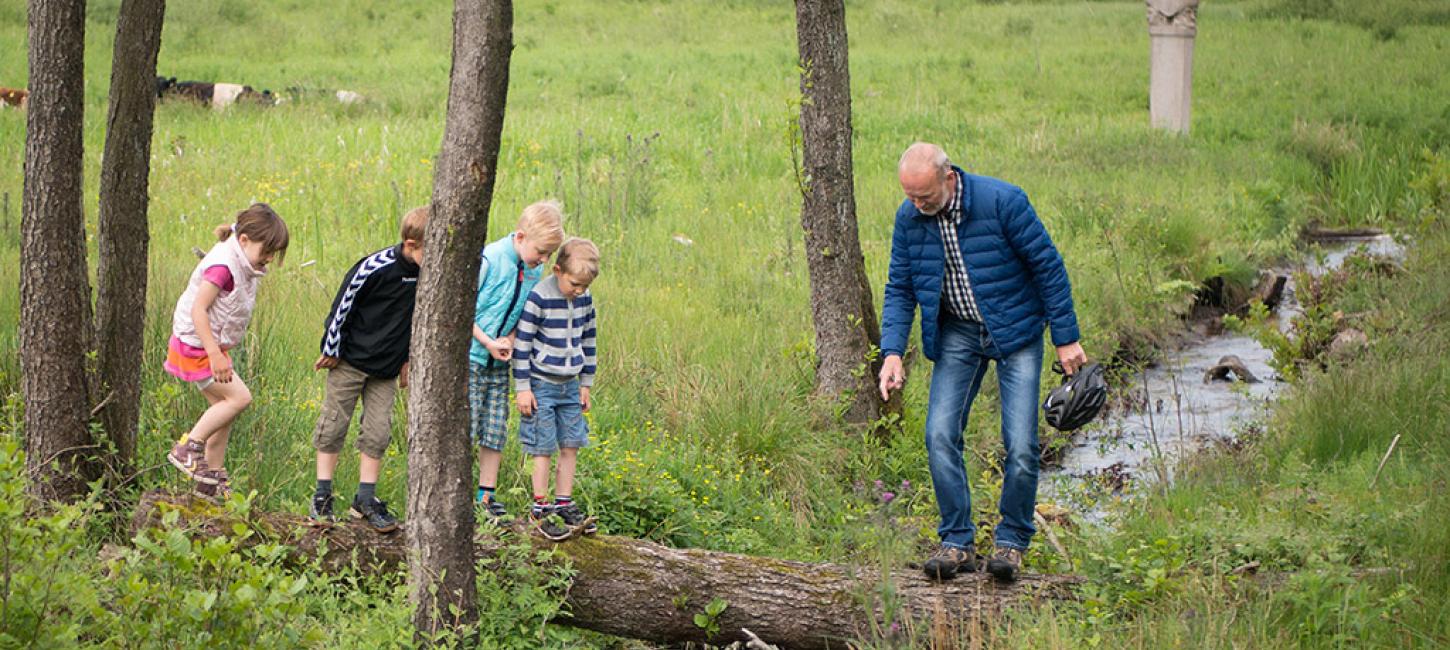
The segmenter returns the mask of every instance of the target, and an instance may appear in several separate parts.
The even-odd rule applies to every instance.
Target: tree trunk
[[[39,498],[69,500],[86,494],[86,483],[99,477],[94,440],[88,429],[87,351],[91,338],[82,192],[85,1],[81,0],[32,0],[29,4],[29,47],[30,93],[28,104],[22,218],[19,345],[25,408],[24,423],[28,469],[33,478],[31,489]]]
[[[165,0],[124,0],[119,11],[113,57],[106,141],[101,173],[98,238],[99,245],[96,337],[98,345],[98,376],[103,406],[99,414],[101,423],[115,449],[108,462],[114,476],[128,476],[134,459],[139,408],[148,265],[148,183],[153,117],[156,100],[155,74],[165,7]]]
[[[928,581],[920,571],[891,571],[834,564],[815,564],[708,551],[670,548],[637,539],[601,535],[575,539],[555,546],[577,571],[566,594],[570,617],[558,622],[576,627],[663,644],[703,643],[708,639],[692,618],[714,599],[723,599],[728,605],[716,620],[721,632],[708,641],[720,645],[743,639],[742,627],[785,649],[847,648],[845,640],[864,635],[884,620],[882,602],[891,599],[895,621],[965,622],[1039,600],[1072,598],[1081,578],[1075,576],[1026,574],[1014,585],[997,586],[984,574],[966,574],[946,583]],[[336,571],[354,559],[362,566],[385,569],[403,564],[413,544],[400,535],[380,536],[355,523],[322,530],[309,527],[303,517],[289,514],[252,512],[248,525],[259,532],[241,543],[277,542],[291,546],[294,560],[301,565],[320,558],[323,570]],[[233,522],[223,510],[190,498],[151,491],[144,496],[132,520],[132,532],[160,525],[163,508],[181,512],[179,524],[203,536],[230,533]],[[489,560],[502,545],[497,539],[480,539],[466,547],[470,560]],[[553,544],[536,536],[529,538],[541,548]]]
[[[879,329],[859,240],[853,186],[851,103],[845,11],[842,0],[797,0],[796,5],[802,100],[800,120],[804,173],[801,221],[805,236],[817,360],[817,395],[842,402],[844,419],[853,423],[871,423],[881,414],[882,406],[875,380],[879,364],[873,352],[879,343]]]
[[[508,0],[456,0],[454,15],[453,62],[443,144],[437,163],[430,222],[427,227],[412,338],[409,408],[409,482],[407,514],[409,532],[410,584],[420,642],[429,633],[470,623],[477,619],[477,602],[471,538],[474,526],[471,452],[467,432],[467,360],[480,251],[485,241],[505,109],[512,42],[512,3]]]

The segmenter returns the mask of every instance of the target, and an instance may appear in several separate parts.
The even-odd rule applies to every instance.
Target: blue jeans
[[[972,548],[975,534],[968,481],[963,458],[963,434],[972,402],[977,395],[989,362],[990,339],[984,327],[977,323],[944,317],[940,327],[941,354],[932,371],[925,435],[930,470],[941,519],[938,532],[944,546]],[[1040,450],[1037,432],[1037,414],[1043,347],[1040,336],[1036,341],[996,362],[1002,405],[1002,437],[1006,450],[1002,492],[999,507],[1001,522],[995,530],[995,544],[1025,551],[1035,531],[1033,519],[1038,482]]]

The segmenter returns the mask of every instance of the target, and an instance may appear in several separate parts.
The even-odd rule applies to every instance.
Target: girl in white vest
[[[228,350],[241,343],[254,308],[258,282],[274,257],[280,262],[288,246],[289,236],[286,224],[266,203],[256,203],[238,214],[235,223],[218,226],[215,232],[219,240],[197,265],[175,308],[165,369],[171,374],[196,386],[211,404],[187,435],[176,443],[168,455],[168,460],[195,482],[198,495],[221,500],[230,494],[229,478],[223,464],[232,421],[251,403],[252,395],[242,379],[234,373]]]

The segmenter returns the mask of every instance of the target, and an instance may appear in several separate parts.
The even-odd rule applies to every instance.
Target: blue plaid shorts
[[[505,363],[490,369],[481,364],[470,362],[468,388],[470,411],[470,432],[472,440],[476,445],[498,451],[502,450],[506,442],[509,400],[510,367]]]

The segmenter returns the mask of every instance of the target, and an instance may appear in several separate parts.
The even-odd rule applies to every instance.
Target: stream
[[[1235,443],[1241,436],[1262,426],[1279,391],[1285,386],[1269,363],[1273,354],[1248,335],[1227,332],[1198,339],[1179,349],[1165,353],[1159,361],[1136,374],[1126,396],[1117,395],[1110,399],[1108,415],[1075,433],[1057,464],[1043,467],[1040,503],[1053,504],[1091,522],[1104,523],[1111,505],[1156,482],[1171,479],[1179,462],[1210,446]],[[1289,276],[1276,315],[1285,331],[1302,310],[1294,296],[1293,270],[1320,276],[1340,267],[1356,251],[1401,260],[1405,249],[1388,234],[1366,237],[1350,237],[1319,243],[1318,251],[1296,267],[1275,270]],[[1236,356],[1258,382],[1206,380],[1206,373],[1228,355]]]

